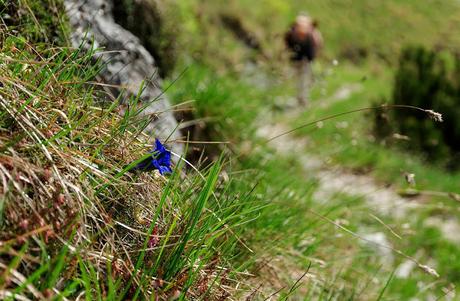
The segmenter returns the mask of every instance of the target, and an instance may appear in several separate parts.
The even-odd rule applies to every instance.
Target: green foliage
[[[437,123],[430,120],[424,112],[400,110],[394,111],[395,121],[400,132],[410,137],[409,148],[418,149],[426,153],[430,160],[444,161],[449,155],[459,156],[460,147],[460,58],[451,56],[446,58],[437,52],[420,47],[409,47],[404,49],[401,55],[398,70],[395,76],[392,103],[396,105],[408,105],[436,111],[443,115],[443,123]],[[454,62],[454,67],[448,64]]]
[[[229,140],[230,150],[238,155],[227,161],[221,159],[195,173],[179,165],[175,174],[166,180],[151,174],[127,174],[123,167],[142,156],[149,147],[136,138],[141,127],[132,120],[135,110],[121,117],[116,114],[114,105],[101,103],[99,92],[86,82],[95,76],[98,66],[93,66],[89,55],[67,49],[28,49],[29,38],[16,37],[4,42],[3,54],[10,63],[0,69],[2,78],[7,80],[1,95],[7,97],[9,110],[18,110],[18,114],[0,113],[0,164],[8,166],[7,187],[3,217],[9,227],[0,233],[13,238],[0,248],[1,290],[32,298],[34,288],[47,297],[92,300],[149,299],[224,299],[229,293],[245,299],[232,291],[235,286],[265,299],[281,287],[280,299],[351,300],[402,299],[442,296],[445,283],[415,270],[410,279],[389,281],[395,265],[382,268],[376,253],[320,217],[324,216],[354,232],[385,231],[392,245],[417,257],[420,251],[424,263],[434,261],[442,276],[458,285],[458,267],[450,262],[457,259],[458,248],[433,238],[440,237],[440,232],[423,231],[425,226],[411,221],[421,212],[412,210],[405,221],[382,216],[384,226],[369,217],[370,209],[361,197],[342,194],[317,199],[315,173],[301,163],[299,153],[280,154],[254,134],[256,127],[283,117],[273,106],[274,99],[285,100],[294,90],[293,84],[276,74],[261,79],[248,72],[242,62],[253,57],[235,37],[220,26],[217,21],[222,9],[241,17],[244,24],[262,40],[272,59],[281,47],[276,35],[283,31],[299,10],[305,9],[319,18],[328,43],[327,55],[332,58],[349,46],[380,50],[389,58],[400,48],[396,33],[415,40],[423,36],[428,44],[436,43],[432,33],[440,18],[454,14],[449,5],[415,5],[416,1],[375,3],[367,1],[341,1],[262,1],[232,0],[227,2],[190,0],[177,2],[183,32],[177,38],[186,53],[180,71],[188,69],[168,91],[176,103],[193,101],[192,123],[205,127],[207,140]],[[346,158],[352,167],[365,168],[374,166],[394,183],[400,178],[401,169],[408,169],[427,178],[418,180],[423,186],[434,179],[443,184],[458,188],[458,177],[445,179],[441,171],[427,168],[413,158],[368,141],[368,121],[354,114],[295,133],[309,136],[308,143],[301,151],[316,152],[324,157]],[[342,62],[327,79],[328,96],[321,95],[319,87],[313,91],[312,106],[298,117],[279,122],[302,123],[363,106],[378,93],[385,94],[388,79],[379,72],[380,65],[362,64],[359,69]],[[61,182],[69,191],[67,203],[79,213],[68,227],[79,230],[75,239],[67,232],[58,232],[63,240],[51,237],[47,243],[45,233],[31,233],[24,244],[15,233],[23,234],[11,216],[11,208],[16,209],[41,196],[46,206],[54,205],[40,187],[62,192]],[[363,84],[363,91],[336,102],[327,103],[345,82]],[[36,181],[50,165],[57,168],[50,182]],[[46,225],[51,224],[48,213],[63,214],[62,210],[45,210]],[[403,236],[403,241],[393,238],[388,228]],[[274,58],[267,69],[280,67]],[[257,75],[266,71],[260,65],[255,68]],[[157,245],[148,248],[152,235]],[[298,283],[299,277],[308,270],[309,274]],[[191,58],[199,58],[200,64],[192,63]],[[394,26],[388,27],[385,20],[391,20]],[[432,290],[419,290],[424,284]],[[352,125],[344,129],[343,120]],[[291,288],[298,288],[291,297]],[[23,34],[37,29],[33,26]],[[51,161],[45,154],[51,151]],[[441,27],[449,27],[447,20]]]
[[[94,80],[101,65],[93,60],[93,52],[86,53],[79,49],[44,47],[34,48],[27,31],[18,37],[7,31],[1,42],[1,58],[8,63],[0,66],[2,82],[0,98],[0,175],[4,179],[0,195],[2,223],[0,227],[0,281],[2,296],[35,299],[65,298],[74,299],[81,295],[88,300],[148,299],[157,296],[162,299],[177,294],[184,299],[194,296],[225,296],[229,292],[221,287],[227,282],[239,280],[237,256],[245,253],[247,248],[241,238],[245,231],[242,227],[260,206],[247,193],[235,200],[228,187],[231,183],[222,179],[220,172],[225,164],[222,159],[199,171],[194,172],[183,169],[183,162],[175,167],[176,172],[168,179],[154,173],[126,173],[125,165],[142,157],[151,146],[145,145],[149,138],[141,135],[142,125],[135,119],[139,112],[133,109],[120,116],[117,111],[117,102],[108,103],[103,100],[97,83],[88,84],[88,80]],[[132,106],[137,108],[137,99],[131,99]]]
[[[184,74],[180,76],[171,86],[168,91],[174,102],[179,103],[185,101],[193,101],[193,116],[189,119],[207,118],[206,123],[201,125],[203,133],[202,137],[222,139],[233,141],[237,141],[249,137],[253,134],[254,126],[250,123],[256,118],[259,106],[262,101],[262,97],[267,97],[250,84],[239,78],[237,74],[233,74],[229,73],[218,76],[216,76],[211,68],[199,64],[195,64],[189,68],[185,69]]]
[[[13,33],[20,34],[36,47],[38,42],[45,42],[49,45],[52,44],[64,44],[66,40],[66,36],[68,28],[65,21],[63,4],[62,0],[5,0],[0,2],[0,17],[3,21],[0,27],[0,36],[9,33]]]

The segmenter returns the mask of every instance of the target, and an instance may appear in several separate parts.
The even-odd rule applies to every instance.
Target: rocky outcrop
[[[171,111],[170,103],[161,90],[161,81],[158,75],[158,71],[153,58],[150,54],[141,44],[138,38],[115,22],[112,13],[112,2],[108,0],[64,0],[66,11],[72,30],[71,38],[74,48],[82,45],[88,49],[92,47],[103,50],[96,52],[95,57],[103,61],[104,67],[99,75],[104,83],[111,85],[110,91],[115,98],[121,95],[124,102],[132,96],[138,97],[141,105],[146,108],[139,115],[150,120],[145,130],[150,135],[152,140],[157,137],[163,141],[169,137],[168,146],[177,154],[183,154],[183,145],[173,142],[180,137],[176,121]]]

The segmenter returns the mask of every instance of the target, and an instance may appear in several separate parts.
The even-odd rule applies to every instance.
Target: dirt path
[[[313,175],[319,183],[313,197],[318,202],[327,202],[339,193],[363,198],[370,209],[370,213],[390,217],[395,220],[404,223],[411,211],[423,205],[417,198],[403,198],[397,192],[395,187],[386,185],[378,181],[370,174],[357,174],[339,166],[329,166],[318,156],[308,152],[309,143],[307,138],[298,138],[288,134],[271,141],[268,144],[282,156],[294,156],[308,175]],[[456,219],[443,220],[438,217],[431,217],[424,222],[426,226],[437,227],[446,239],[456,244],[460,243],[460,225]],[[281,122],[267,121],[267,117],[272,114],[262,114],[260,120],[256,121],[258,126],[257,135],[262,138],[272,137],[277,134],[286,132],[290,129],[287,124]],[[330,104],[342,101],[361,89],[360,86],[345,85],[326,101]],[[299,111],[293,110],[284,114],[284,120],[295,119]],[[368,234],[382,241],[382,236],[378,233]]]
[[[321,107],[327,107],[331,105],[347,99],[353,94],[362,90],[363,88],[361,84],[354,83],[352,84],[346,84],[338,89],[335,93],[335,94],[330,97],[326,98],[319,102]]]
[[[416,198],[406,199],[397,194],[395,187],[385,185],[379,182],[370,174],[356,174],[339,166],[329,166],[319,157],[308,152],[308,139],[294,137],[288,134],[268,142],[270,146],[281,156],[294,156],[302,167],[306,175],[313,175],[318,182],[313,198],[319,203],[330,201],[339,193],[363,198],[369,209],[369,214],[382,217],[389,217],[397,223],[405,224],[412,211],[423,205]],[[358,242],[373,250],[380,261],[381,265],[389,270],[394,269],[395,258],[397,254],[392,251],[393,246],[388,238],[389,232],[383,229],[384,225],[379,224],[382,228],[364,227],[357,232],[363,239]],[[425,225],[438,228],[445,239],[455,243],[460,243],[460,226],[457,220],[452,219],[446,221],[436,217],[431,217],[425,221]],[[283,123],[266,123],[266,117],[270,114],[264,114],[264,123],[259,123],[257,135],[262,138],[272,137],[277,134],[284,133],[290,129]],[[277,257],[268,269],[268,274],[276,272],[281,275],[283,270],[288,266],[288,270],[295,275],[290,275],[291,279],[297,279],[294,271],[298,273],[303,270],[294,264],[290,260],[283,257]],[[396,267],[395,277],[402,279],[409,278],[417,267],[413,260],[406,259]],[[271,286],[267,283],[259,285],[260,291],[266,294],[276,286]],[[308,274],[310,281],[322,282],[315,274]],[[429,262],[429,266],[437,267],[434,257],[434,261]]]
[[[413,201],[409,201],[399,196],[392,187],[387,187],[377,182],[371,175],[361,175],[355,174],[340,167],[328,167],[320,157],[307,152],[308,142],[306,139],[298,139],[289,135],[285,135],[269,142],[269,145],[281,155],[290,155],[294,154],[306,173],[315,175],[318,182],[318,187],[314,195],[314,199],[319,202],[325,202],[332,198],[335,194],[341,193],[350,195],[363,197],[366,201],[370,208],[381,214],[390,215],[395,218],[399,219],[404,217],[409,209],[417,207],[418,203]],[[261,137],[266,137],[273,136],[274,133],[283,133],[290,129],[282,124],[264,124],[256,133]]]

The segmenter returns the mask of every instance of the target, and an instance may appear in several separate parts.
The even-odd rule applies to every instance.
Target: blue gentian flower
[[[155,138],[155,148],[149,152],[151,155],[136,165],[132,170],[150,171],[155,169],[159,170],[160,174],[172,173],[171,164],[171,152],[167,150],[159,140]]]

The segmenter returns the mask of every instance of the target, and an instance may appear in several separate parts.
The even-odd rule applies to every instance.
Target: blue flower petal
[[[161,154],[162,153],[167,152],[167,151],[161,142],[157,139],[155,139],[155,151]]]
[[[155,138],[155,148],[149,152],[152,155],[150,156],[139,163],[132,170],[136,170],[149,171],[155,169],[159,170],[160,174],[168,173],[172,173],[171,164],[171,152],[167,150],[159,140]]]
[[[160,165],[170,166],[171,162],[171,154],[168,152],[165,153],[158,156],[157,161],[158,161]]]
[[[158,161],[157,159],[152,159],[151,162],[152,166],[156,169],[158,169],[162,166],[161,165]]]
[[[168,166],[160,166],[160,168],[158,169],[160,173],[160,174],[164,175],[162,174],[168,173],[172,173],[172,171],[170,167]]]

